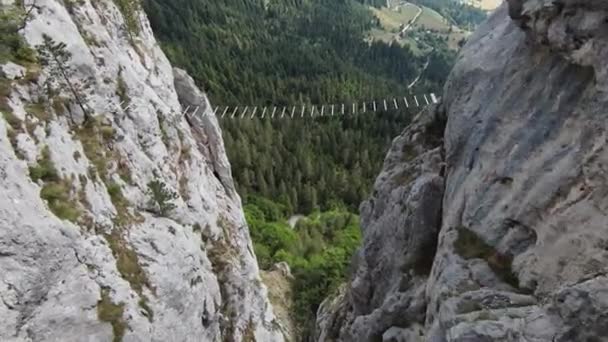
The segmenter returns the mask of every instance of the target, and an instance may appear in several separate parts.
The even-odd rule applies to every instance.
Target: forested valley
[[[432,92],[439,93],[457,54],[443,40],[426,33],[415,38],[434,48],[423,56],[404,44],[369,41],[368,31],[380,24],[367,6],[383,6],[387,1],[346,0],[144,0],[144,6],[156,35],[172,62],[188,71],[208,94],[215,106],[275,106],[313,104],[350,103]],[[390,110],[386,112],[320,118],[274,119],[223,119],[221,123],[225,142],[238,190],[243,200],[259,264],[265,270],[278,261],[285,261],[291,266],[294,277],[294,314],[304,338],[309,332],[317,309],[322,300],[343,281],[352,255],[360,242],[358,206],[368,194],[392,139],[401,131],[416,112],[412,110]],[[411,2],[432,8],[464,28],[473,26],[485,17],[484,12],[447,0],[415,0]],[[292,229],[285,221],[295,213],[307,216]],[[421,72],[422,76],[413,90],[407,87]]]

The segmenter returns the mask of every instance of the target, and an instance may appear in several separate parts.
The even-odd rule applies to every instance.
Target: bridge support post
[[[247,112],[249,107],[247,105],[241,114],[240,118],[243,119]]]

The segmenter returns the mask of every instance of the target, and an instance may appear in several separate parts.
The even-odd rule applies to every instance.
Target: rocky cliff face
[[[12,62],[3,61],[0,82],[0,189],[0,341],[282,341],[260,277],[240,203],[234,188],[219,128],[206,98],[185,72],[172,68],[155,41],[147,21],[134,0],[28,0],[15,2],[2,0],[3,24],[26,24],[18,31],[30,47],[39,47],[38,59],[26,48],[13,50]],[[185,117],[179,114],[185,108],[200,107],[196,117]]]
[[[344,291],[325,302],[319,313],[319,341],[429,341],[433,342],[512,341],[608,341],[608,197],[606,103],[608,24],[608,6],[605,1],[576,1],[510,0],[494,13],[467,43],[446,85],[442,105],[420,114],[394,143],[375,185],[374,195],[361,206],[365,242],[355,262],[355,275]]]

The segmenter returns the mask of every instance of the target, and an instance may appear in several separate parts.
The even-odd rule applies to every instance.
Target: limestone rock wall
[[[173,69],[155,41],[146,17],[134,1],[90,0],[27,0],[14,3],[4,0],[2,10],[29,14],[25,27],[19,32],[33,49],[39,46],[51,56],[45,63],[41,55],[35,60],[4,62],[1,70],[0,178],[0,341],[282,341],[259,273],[238,195],[235,191],[218,124],[210,112],[208,100],[184,71]],[[178,114],[188,106],[200,106],[199,117],[188,118]]]
[[[605,69],[608,58],[608,12],[604,1],[509,1],[494,13],[469,40],[447,82],[440,108],[423,114],[394,142],[371,199],[361,206],[365,242],[355,263],[357,272],[340,297],[326,301],[319,313],[319,340],[467,342],[478,341],[608,341],[608,251],[605,240],[608,235],[608,185],[605,166],[608,161],[607,142]],[[417,126],[427,118],[446,116],[446,126],[440,128],[443,141],[437,145],[416,144],[415,159],[404,158],[403,141],[415,141]],[[421,165],[421,159],[436,166],[403,179],[401,184],[395,182],[395,172]],[[420,200],[419,184],[433,184],[434,201]],[[427,273],[410,262],[418,259],[433,262]],[[423,248],[425,241],[434,241],[437,249]]]

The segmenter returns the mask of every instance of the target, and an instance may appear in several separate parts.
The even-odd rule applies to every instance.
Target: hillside
[[[370,30],[370,41],[379,40],[389,44],[395,42],[408,47],[418,55],[426,55],[434,49],[438,44],[437,39],[443,40],[451,50],[458,50],[471,32],[462,29],[455,25],[436,11],[428,7],[411,3],[405,2],[391,8],[385,7],[370,7],[375,16],[378,20],[378,25]]]
[[[364,40],[372,26],[373,15],[366,6],[354,1],[327,2],[318,0],[309,0],[300,2],[270,1],[265,5],[260,1],[173,1],[147,0],[145,6],[155,30],[172,62],[187,68],[198,82],[207,89],[215,105],[294,105],[306,103],[335,103],[403,96],[409,92],[407,87],[419,74],[424,64],[429,61],[428,71],[415,88],[416,92],[428,92],[441,87],[455,54],[438,40],[433,53],[420,56],[405,47],[377,42],[370,45]],[[370,181],[379,168],[390,139],[407,123],[411,114],[406,111],[395,111],[379,115],[294,122],[283,120],[225,120],[221,122],[239,193],[246,202],[249,194],[261,195],[281,202],[293,213],[308,213],[315,208],[327,209],[341,202],[354,212],[369,189]]]

